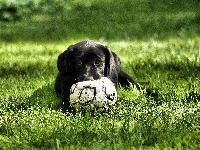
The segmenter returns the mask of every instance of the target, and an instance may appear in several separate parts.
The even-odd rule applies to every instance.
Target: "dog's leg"
[[[141,86],[133,80],[133,78],[129,75],[123,71],[120,71],[118,75],[118,83],[123,87],[127,87],[131,85],[129,84],[133,84],[138,90],[141,90]]]
[[[70,89],[71,87],[74,83],[74,76],[72,75],[70,75],[66,77],[62,77],[61,75],[60,84],[61,88],[59,89],[61,89],[60,98],[61,99],[58,107],[62,109],[63,112],[71,112],[75,111],[70,107]]]
[[[131,84],[133,84],[138,90],[142,91],[144,90],[146,94],[147,97],[150,97],[156,100],[157,98],[158,100],[159,92],[157,91],[155,91],[148,88],[143,88],[145,87],[140,86],[140,84],[136,83],[133,79],[132,77],[131,77],[126,73],[122,71],[121,70],[118,77],[118,81],[121,86],[126,87],[130,85]]]

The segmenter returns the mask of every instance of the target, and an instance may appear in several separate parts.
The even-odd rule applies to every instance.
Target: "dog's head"
[[[74,45],[69,46],[68,49],[59,55],[57,63],[58,69],[61,75],[64,76],[73,76],[73,80],[75,80],[75,82],[79,82],[87,80],[96,80],[101,78],[102,77],[108,77],[114,83],[118,82],[117,81],[118,74],[120,70],[121,66],[121,64],[120,60],[114,52],[113,52],[106,46],[94,41],[89,40],[87,41],[83,41],[78,43]]]

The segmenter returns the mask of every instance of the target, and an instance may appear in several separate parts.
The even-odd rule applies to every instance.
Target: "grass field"
[[[40,14],[36,13],[30,16],[25,16],[21,21],[13,23],[0,22],[0,144],[0,149],[67,149],[71,150],[80,149],[108,150],[135,149],[175,149],[180,150],[191,149],[200,150],[200,32],[196,1],[176,0],[167,2],[160,0],[144,1],[146,0],[88,1],[84,2],[77,0],[73,2],[69,0],[69,8],[64,12],[59,12],[52,14]],[[146,87],[159,92],[158,99],[148,98],[134,89],[126,90],[118,88],[118,104],[102,116],[98,113],[94,116],[78,114],[74,116],[66,116],[55,108],[58,102],[53,87],[57,72],[56,64],[57,56],[70,45],[85,39],[91,39],[99,41],[107,45],[120,56],[124,70],[130,74],[137,81]]]

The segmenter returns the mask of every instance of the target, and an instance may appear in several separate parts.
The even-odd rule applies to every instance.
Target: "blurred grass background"
[[[59,1],[54,0],[38,1],[31,0],[21,3],[24,1],[20,0],[16,4],[12,3],[7,4],[7,9],[11,8],[15,8],[17,13],[15,17],[11,12],[5,10],[1,10],[4,15],[0,18],[5,21],[13,21],[21,19],[23,21],[7,24],[1,24],[1,35],[1,40],[8,41],[35,41],[39,42],[54,41],[66,41],[66,39],[81,39],[86,37],[94,39],[104,39],[113,41],[120,40],[129,40],[142,39],[147,40],[151,38],[162,40],[171,37],[180,37],[184,35],[197,34],[199,33],[199,4],[198,0],[185,1],[171,0],[166,1],[160,0],[159,1],[153,0],[136,0],[132,1],[130,0],[120,1],[104,0],[106,1],[93,0],[81,1],[77,0],[73,1],[67,1],[63,0]]]

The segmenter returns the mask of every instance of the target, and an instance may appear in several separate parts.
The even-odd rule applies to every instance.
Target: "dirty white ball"
[[[75,84],[73,84],[70,90],[70,105],[76,109],[80,110],[82,109],[95,110],[102,111],[107,109],[111,106],[114,105],[117,99],[117,94],[115,86],[112,81],[105,77],[100,78],[102,79],[91,81],[87,81],[79,82]]]

